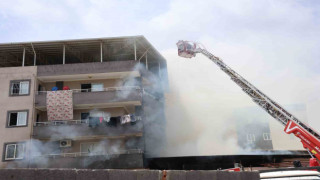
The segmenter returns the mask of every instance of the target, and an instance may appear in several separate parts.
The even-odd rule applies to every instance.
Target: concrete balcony
[[[70,79],[75,79],[79,78],[82,79],[87,76],[92,76],[92,79],[96,77],[91,75],[96,75],[100,76],[104,75],[106,77],[110,76],[111,77],[119,77],[127,73],[131,74],[138,71],[137,67],[138,61],[118,61],[104,62],[82,63],[68,64],[50,65],[38,66],[37,71],[37,78],[44,82],[51,81],[58,81],[56,80],[62,81]]]
[[[94,106],[109,107],[128,105],[133,105],[137,106],[141,105],[142,96],[141,93],[141,89],[138,87],[119,87],[115,88],[105,88],[104,91],[94,92],[81,92],[81,90],[73,90],[73,101],[74,109],[86,108]],[[45,92],[38,92],[36,93],[35,102],[35,107],[38,109],[43,111],[46,110],[46,97],[47,93]]]
[[[69,124],[53,125],[49,125],[33,126],[33,138],[47,140],[45,139],[56,140],[67,139],[78,140],[82,140],[96,138],[121,138],[134,136],[138,137],[142,136],[143,129],[143,125],[142,121],[138,121],[133,125],[129,124],[123,125],[118,124],[116,127],[111,126],[107,126],[103,123],[96,127],[89,127],[89,124],[85,123]]]
[[[30,165],[33,168],[71,168],[84,169],[82,168],[91,169],[134,169],[143,168],[143,151],[136,151],[132,152],[127,150],[127,153],[114,154],[98,155],[83,155],[80,153],[56,154],[58,155],[36,156],[32,158]]]

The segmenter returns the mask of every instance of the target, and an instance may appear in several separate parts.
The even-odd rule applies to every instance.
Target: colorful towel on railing
[[[62,91],[48,91],[47,94],[46,100],[47,108],[47,112],[48,120],[72,120],[73,118],[73,100],[72,91],[70,90],[66,90]]]

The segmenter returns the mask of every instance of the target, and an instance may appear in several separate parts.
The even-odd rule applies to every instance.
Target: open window
[[[104,89],[103,83],[89,83],[87,84],[81,84],[81,92],[94,92],[103,91]]]
[[[9,111],[8,114],[7,127],[14,127],[27,126],[28,112],[27,110],[22,110],[24,111]]]
[[[91,92],[91,84],[81,84],[81,92]]]
[[[10,86],[10,96],[18,96],[29,95],[30,89],[30,80],[14,80],[16,81],[11,81]]]
[[[89,119],[90,113],[88,112],[81,112],[81,123],[85,123],[89,121]]]

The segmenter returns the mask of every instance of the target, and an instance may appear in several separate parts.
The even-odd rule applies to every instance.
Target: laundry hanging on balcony
[[[72,120],[73,118],[73,98],[72,91],[70,90],[65,90],[63,91],[49,91],[48,90],[46,99],[47,111],[48,120]]]
[[[120,121],[121,125],[127,124],[128,123],[135,124],[136,120],[135,115],[131,114],[127,114],[129,115],[124,115],[120,117]]]
[[[89,127],[96,127],[104,125],[111,127],[117,127],[118,124],[123,125],[131,124],[132,125],[136,124],[137,121],[142,121],[141,116],[136,116],[133,114],[130,114],[121,116],[113,117],[108,117],[110,116],[104,117],[89,117],[89,124],[88,122]]]

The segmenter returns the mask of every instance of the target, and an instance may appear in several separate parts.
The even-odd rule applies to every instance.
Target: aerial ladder
[[[319,166],[318,161],[316,160],[320,160],[320,134],[304,123],[297,118],[289,112],[276,102],[270,98],[253,85],[223,62],[220,58],[212,54],[205,49],[201,44],[188,41],[183,41],[181,40],[177,42],[178,51],[178,55],[185,58],[190,58],[195,57],[197,53],[201,53],[208,58],[218,66],[224,72],[248,95],[252,98],[252,100],[269,114],[285,126],[284,132],[288,134],[294,133],[293,134],[300,139],[303,146],[310,154],[312,158],[311,158],[309,162],[309,166]],[[312,157],[314,156],[317,158]]]

